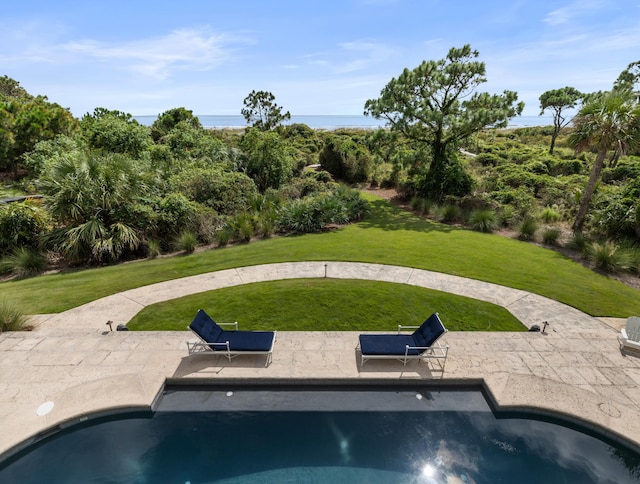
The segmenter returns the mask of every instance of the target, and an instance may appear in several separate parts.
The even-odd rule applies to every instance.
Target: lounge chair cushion
[[[222,328],[216,324],[206,312],[202,310],[198,310],[197,314],[189,326],[191,329],[205,341],[209,343],[219,342],[220,336],[223,332]]]
[[[229,347],[230,351],[268,351],[272,348],[274,336],[274,332],[250,331],[223,331],[220,336],[218,342],[224,342],[229,341]],[[217,346],[214,350],[227,350],[221,346]]]
[[[361,352],[365,355],[405,355],[407,345],[411,347],[416,346],[413,336],[405,334],[392,335],[376,334],[363,334],[359,336]],[[419,355],[423,350],[410,349],[407,355]]]
[[[414,342],[413,346],[426,347],[430,347],[446,330],[437,313],[433,313],[412,335]]]

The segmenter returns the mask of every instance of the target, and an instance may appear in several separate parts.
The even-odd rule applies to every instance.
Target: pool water
[[[178,392],[168,394],[155,412],[111,420],[99,420],[61,432],[0,464],[0,482],[121,483],[376,483],[640,483],[640,456],[629,449],[554,423],[522,418],[497,418],[478,391],[309,391],[281,390],[257,391],[235,390]]]

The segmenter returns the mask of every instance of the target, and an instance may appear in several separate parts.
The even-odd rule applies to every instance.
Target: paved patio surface
[[[553,300],[519,290],[428,271],[384,265],[334,262],[304,262],[245,267],[178,279],[116,294],[59,314],[37,316],[35,331],[2,333],[0,339],[0,454],[9,454],[50,429],[75,423],[101,412],[152,407],[165,383],[225,383],[232,385],[239,382],[296,383],[339,383],[421,381],[431,384],[482,383],[498,407],[559,414],[640,446],[640,356],[620,353],[616,335],[624,319],[596,319]],[[396,361],[369,361],[361,369],[357,349],[358,332],[278,332],[272,362],[267,368],[263,356],[243,356],[228,362],[224,357],[210,354],[187,356],[186,341],[195,341],[190,332],[110,332],[104,323],[125,324],[146,305],[192,293],[259,281],[311,277],[382,280],[431,288],[493,302],[505,307],[527,326],[549,321],[546,333],[449,332],[444,341],[451,346],[444,373],[424,362],[411,361],[406,367]],[[53,410],[41,416],[36,412],[44,402],[53,402]],[[390,331],[397,324],[408,322],[390,321]]]

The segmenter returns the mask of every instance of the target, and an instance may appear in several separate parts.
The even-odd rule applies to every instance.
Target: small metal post
[[[110,321],[107,321],[106,325],[108,325],[110,329],[110,331],[113,331],[113,328],[112,327],[113,321],[109,320]]]
[[[327,265],[329,264],[325,263],[324,264],[324,278],[327,278]]]
[[[544,321],[543,323],[543,327],[542,332],[543,334],[547,334],[546,331],[546,329],[549,324],[547,321]]]

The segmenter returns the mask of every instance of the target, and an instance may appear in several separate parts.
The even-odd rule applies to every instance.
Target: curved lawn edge
[[[419,269],[376,264],[318,261],[312,262],[283,263],[244,267],[191,276],[130,290],[106,297],[53,316],[41,324],[48,327],[76,329],[92,327],[104,331],[104,322],[109,320],[117,324],[126,324],[145,307],[160,302],[217,289],[273,280],[317,278],[360,279],[409,284],[456,294],[490,302],[504,307],[527,327],[547,321],[555,327],[571,331],[586,331],[602,329],[603,323],[573,308],[548,298],[507,287]]]
[[[215,271],[273,263],[330,260],[374,263],[415,268],[456,275],[524,290],[557,300],[594,316],[626,317],[640,313],[640,292],[619,282],[597,274],[552,250],[500,236],[479,233],[428,221],[414,215],[381,198],[366,194],[372,211],[363,221],[329,232],[291,237],[279,237],[185,256],[148,260],[64,274],[56,274],[0,283],[1,297],[11,300],[26,314],[57,313],[112,294],[155,283]]]
[[[527,331],[526,327],[504,307],[476,299],[414,285],[374,280],[335,278],[299,278],[256,282],[216,289],[150,305],[138,312],[126,326],[132,331],[182,331],[193,318],[197,309],[203,309],[217,322],[237,321],[243,330],[282,331],[395,331],[398,325],[420,325],[432,312],[438,312],[449,331]]]

